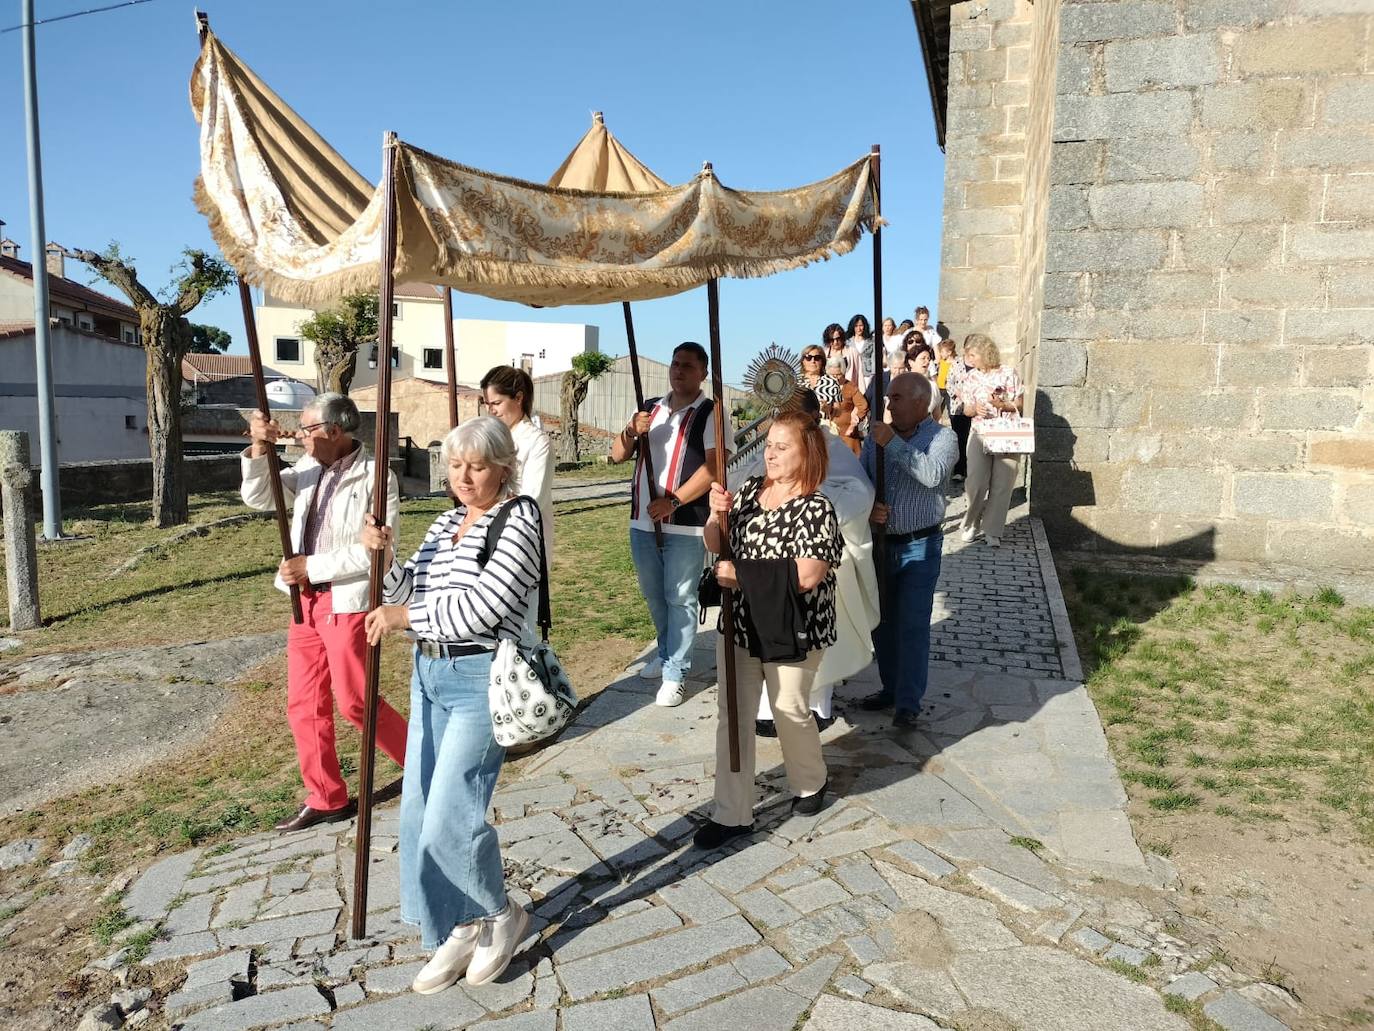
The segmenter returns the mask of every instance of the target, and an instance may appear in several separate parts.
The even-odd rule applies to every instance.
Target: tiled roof
[[[192,379],[196,373],[201,378],[230,378],[252,375],[251,359],[245,355],[232,355],[213,353],[192,353],[184,357],[182,365],[183,379]]]
[[[5,339],[29,334],[34,331],[35,323],[31,322],[0,322],[0,339]]]
[[[441,288],[426,284],[396,284],[394,290],[395,296],[425,299],[434,299],[442,297]]]
[[[135,324],[139,322],[138,314],[131,306],[70,279],[48,274],[49,300],[75,302],[77,307],[97,309]],[[33,280],[33,268],[31,262],[0,255],[0,270],[29,281]]]

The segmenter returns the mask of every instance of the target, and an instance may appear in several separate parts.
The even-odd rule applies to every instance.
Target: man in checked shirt
[[[292,584],[300,588],[304,623],[289,626],[287,649],[287,717],[293,734],[306,795],[299,812],[276,826],[283,833],[350,817],[356,808],[341,774],[335,746],[334,704],[348,721],[361,728],[364,708],[366,639],[365,628],[371,556],[359,540],[366,516],[372,510],[375,460],[353,436],[361,422],[356,404],[343,394],[327,393],[318,395],[301,414],[301,424],[295,435],[306,456],[281,474],[285,505],[292,507],[291,536],[295,557],[281,561],[275,586],[286,592]],[[250,422],[251,445],[242,454],[242,498],[251,508],[273,509],[266,455],[284,431],[262,411],[255,411]],[[376,744],[399,765],[404,765],[408,724],[389,704],[379,699]],[[400,498],[396,475],[388,474],[387,522],[395,530]]]
[[[888,397],[891,425],[876,421],[862,447],[861,462],[870,480],[876,481],[877,446],[883,446],[886,502],[875,502],[870,522],[885,527],[885,553],[880,568],[884,580],[880,623],[873,635],[883,689],[861,702],[865,711],[895,709],[894,726],[913,728],[928,681],[930,626],[935,590],[940,574],[946,485],[960,452],[954,432],[931,417],[938,395],[932,381],[924,375],[908,373],[892,377]]]

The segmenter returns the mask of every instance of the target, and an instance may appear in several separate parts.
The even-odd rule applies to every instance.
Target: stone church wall
[[[956,332],[989,331],[1034,383],[1038,449],[1031,471],[1031,503],[1059,547],[1250,563],[1341,576],[1374,570],[1374,6],[1363,0],[1017,0],[970,1],[952,8],[945,261],[938,315]],[[1037,176],[1039,125],[1052,125],[1045,180]],[[1049,67],[1056,83],[1053,101],[1034,85]]]

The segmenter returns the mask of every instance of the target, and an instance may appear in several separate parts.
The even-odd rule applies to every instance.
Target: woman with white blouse
[[[518,466],[512,489],[515,494],[534,498],[539,506],[543,523],[546,553],[552,562],[554,521],[552,492],[555,464],[549,437],[532,420],[534,389],[531,377],[522,369],[504,365],[491,368],[479,382],[488,414],[499,419],[509,428],[517,450]]]
[[[967,473],[965,485],[967,508],[962,524],[962,539],[970,543],[981,530],[990,547],[998,547],[1004,528],[1019,457],[1013,454],[989,454],[984,451],[979,430],[1000,414],[1019,415],[1022,411],[1024,388],[1016,371],[1002,364],[999,349],[990,338],[982,334],[970,334],[964,341],[965,360],[973,367],[959,377],[959,397],[965,415],[972,418],[967,450]]]
[[[497,641],[522,637],[540,582],[541,519],[538,506],[529,498],[512,496],[518,457],[508,426],[494,417],[477,417],[450,431],[442,446],[454,508],[438,516],[415,554],[402,565],[395,560],[392,531],[369,523],[362,540],[371,551],[386,550],[391,565],[384,582],[384,605],[367,614],[368,643],[377,644],[386,633],[412,631],[417,638],[411,687],[409,731],[400,815],[400,898],[402,919],[420,926],[422,947],[434,953],[411,984],[422,995],[444,990],[466,972],[468,985],[493,982],[507,967],[528,926],[528,914],[506,894],[498,836],[485,817],[505,754],[494,738],[488,704],[489,678]],[[488,539],[494,517],[509,507],[499,539]]]

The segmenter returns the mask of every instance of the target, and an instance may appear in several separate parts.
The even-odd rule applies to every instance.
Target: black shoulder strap
[[[534,498],[522,495],[510,500],[499,509],[488,526],[485,539],[479,554],[479,561],[484,568],[492,551],[504,531],[512,508],[520,501],[528,501],[534,506],[540,558],[540,576],[537,621],[542,633],[543,640],[548,641],[551,627],[551,608],[549,588],[549,580],[542,527],[542,512]]]

